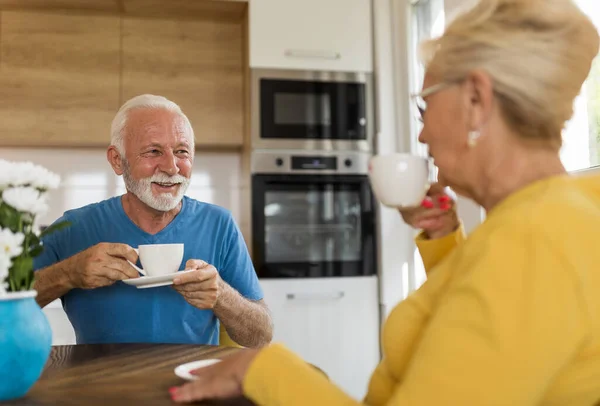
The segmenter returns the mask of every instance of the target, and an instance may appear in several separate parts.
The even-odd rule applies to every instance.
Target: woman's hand
[[[430,188],[420,207],[399,209],[403,219],[407,224],[415,228],[423,230],[427,236],[431,239],[441,238],[451,233],[457,229],[459,225],[455,202],[455,197],[449,189],[444,187],[439,183],[433,183]]]
[[[184,403],[209,399],[218,399],[239,397],[243,395],[243,380],[250,365],[259,351],[255,349],[244,349],[233,355],[225,358],[220,362],[207,367],[201,368],[191,373],[197,376],[196,380],[179,387],[174,387],[169,390],[173,401],[180,403]]]

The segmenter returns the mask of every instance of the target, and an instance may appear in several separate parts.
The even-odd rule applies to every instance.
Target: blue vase
[[[52,341],[52,332],[46,316],[35,301],[36,291],[28,291],[24,292],[17,292],[0,295],[0,402],[23,397],[40,377],[50,353]]]

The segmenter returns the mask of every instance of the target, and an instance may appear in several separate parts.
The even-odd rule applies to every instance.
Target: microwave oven
[[[374,125],[373,112],[372,75],[367,73],[288,70],[254,69],[251,74],[252,149],[275,149],[350,150],[368,152],[372,152]]]

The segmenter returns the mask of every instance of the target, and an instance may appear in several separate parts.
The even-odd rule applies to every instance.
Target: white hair
[[[124,160],[125,154],[124,139],[126,132],[128,114],[131,110],[140,109],[163,109],[177,114],[183,119],[187,135],[189,139],[191,149],[193,150],[195,141],[193,129],[189,120],[178,105],[164,97],[150,94],[144,94],[133,97],[123,104],[113,119],[111,126],[111,145],[114,146]]]
[[[458,17],[450,23],[441,37],[423,43],[423,54],[428,73],[437,79],[449,83],[462,81],[472,70],[479,69],[486,71],[493,81],[495,95],[505,119],[514,132],[524,138],[544,140],[558,148],[562,141],[561,137],[565,122],[573,115],[573,103],[589,73],[593,61],[598,53],[600,41],[598,32],[592,22],[572,0],[479,0],[476,6]]]

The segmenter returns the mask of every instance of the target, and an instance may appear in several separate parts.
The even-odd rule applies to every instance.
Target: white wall
[[[61,184],[58,189],[50,192],[49,198],[50,210],[41,220],[41,224],[49,224],[62,215],[66,210],[79,207],[124,193],[124,185],[121,177],[115,176],[107,161],[104,149],[94,149],[0,148],[0,159],[19,161],[29,161],[42,165],[61,176]],[[191,183],[187,195],[202,201],[219,205],[230,210],[248,241],[250,233],[249,219],[242,205],[242,195],[248,192],[248,185],[241,177],[241,154],[233,152],[222,153],[197,153],[194,163]],[[47,306],[44,310],[52,326],[54,344],[70,344],[75,342],[73,330],[58,301]]]
[[[50,210],[40,221],[45,224],[50,223],[62,215],[65,210],[79,207],[124,193],[124,184],[122,178],[115,175],[107,161],[104,149],[60,149],[0,148],[0,159],[19,161],[30,161],[42,165],[61,176],[61,184],[59,189],[49,192]],[[247,186],[241,180],[241,157],[239,153],[222,153],[198,153],[195,158],[191,184],[186,195],[199,200],[220,205],[230,210],[244,231],[249,232],[247,219],[242,219],[241,194]]]

